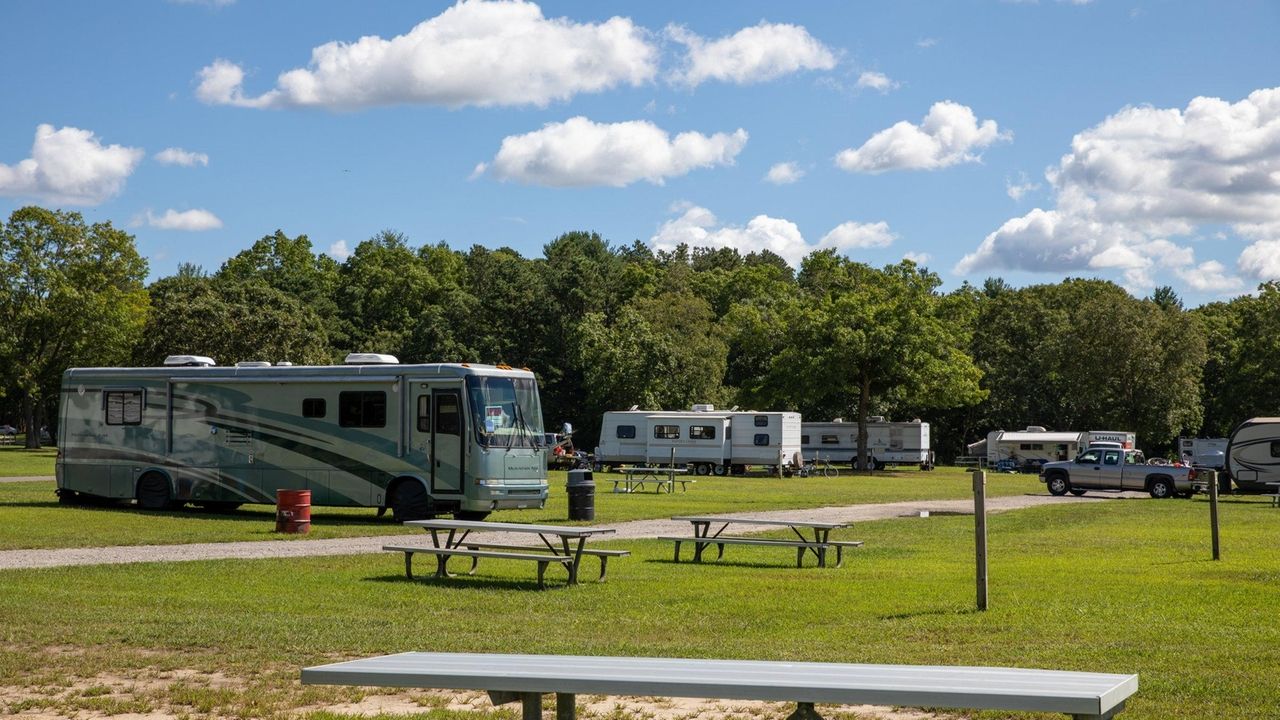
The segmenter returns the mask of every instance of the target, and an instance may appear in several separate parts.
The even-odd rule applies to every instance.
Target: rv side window
[[[339,393],[339,423],[341,427],[378,428],[385,427],[386,421],[386,393],[379,391],[349,391]]]
[[[1019,448],[1024,451],[1033,450],[1043,450],[1043,444],[1037,443],[1022,443]]]
[[[436,396],[435,430],[436,434],[453,435],[461,436],[462,422],[458,396],[452,392],[440,394]]]
[[[834,434],[829,435],[821,435],[821,444],[838,444],[838,436]]]
[[[105,391],[104,396],[104,401],[106,416],[106,424],[111,425],[141,425],[143,394],[141,390],[131,390],[129,391]]]
[[[767,427],[769,423],[768,416],[760,415],[754,416],[754,425],[757,427]]]
[[[713,426],[691,426],[689,430],[689,435],[690,439],[714,440],[716,437],[716,428]]]
[[[305,418],[322,418],[326,416],[326,401],[322,398],[305,398],[302,402],[302,416]]]
[[[676,425],[654,425],[654,439],[680,439],[680,428]]]
[[[769,434],[764,433],[754,434],[754,446],[768,446],[770,443],[770,438]]]
[[[807,445],[811,442],[808,435],[802,435],[801,437],[801,441],[802,445]]]
[[[618,425],[616,431],[616,437],[619,439],[634,439],[636,436],[636,429],[634,425]]]
[[[431,432],[431,426],[430,395],[426,394],[421,394],[418,398],[417,420],[416,427],[419,432]]]
[[[1271,457],[1276,458],[1280,458],[1280,441],[1272,441],[1270,447],[1270,451]]]

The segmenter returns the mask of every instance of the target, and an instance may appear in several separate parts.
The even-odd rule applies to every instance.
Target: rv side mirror
[[[573,428],[570,422],[565,422],[562,427],[562,434],[567,436],[573,434]]]

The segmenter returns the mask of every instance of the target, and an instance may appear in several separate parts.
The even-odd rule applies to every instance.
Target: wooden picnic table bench
[[[873,705],[1062,713],[1078,720],[1106,720],[1123,711],[1126,699],[1138,690],[1138,675],[985,667],[920,666],[733,660],[409,652],[302,669],[302,683],[487,691],[495,704],[522,702],[524,720],[541,720],[542,694],[556,693],[556,720],[575,720],[577,694],[685,697],[798,703],[789,720],[821,720],[813,704]]]
[[[687,492],[687,485],[697,481],[675,476],[685,474],[687,470],[675,468],[633,467],[619,470],[624,474],[624,478],[613,478],[613,492],[633,493],[636,489],[643,491],[645,484],[654,484],[656,493],[666,492],[674,493],[676,483],[680,484],[681,490]],[[618,489],[620,485],[624,487],[623,491]]]
[[[436,578],[450,577],[446,566],[450,557],[467,557],[473,562],[467,574],[474,574],[480,558],[529,561],[537,563],[539,588],[545,587],[545,569],[550,564],[562,565],[569,572],[568,585],[576,584],[582,556],[595,556],[601,560],[600,581],[605,579],[607,558],[629,555],[629,551],[587,549],[584,542],[592,536],[615,533],[615,529],[586,527],[541,525],[443,519],[407,521],[406,526],[419,527],[429,532],[432,542],[431,546],[413,546],[400,543],[384,545],[384,550],[404,553],[406,576],[412,579],[412,557],[418,553],[434,555],[437,561]],[[535,534],[542,542],[542,546],[525,546],[498,544],[468,539],[472,531]]]
[[[682,543],[694,544],[694,562],[701,562],[704,550],[711,545],[716,545],[718,549],[717,559],[723,559],[725,544],[775,546],[795,548],[797,553],[797,567],[802,567],[804,555],[810,552],[817,558],[818,567],[826,567],[827,550],[836,550],[836,568],[842,567],[843,552],[846,547],[862,547],[863,541],[848,540],[842,541],[829,539],[831,530],[851,527],[848,523],[835,523],[782,518],[776,519],[753,519],[728,516],[676,516],[671,519],[689,521],[693,527],[693,535],[684,537],[661,537],[657,539],[675,542],[674,562],[680,562],[680,550]],[[766,527],[787,527],[798,537],[794,540],[726,535],[722,533],[732,524]],[[711,525],[721,525],[713,535]],[[813,537],[806,537],[804,530],[811,531]]]

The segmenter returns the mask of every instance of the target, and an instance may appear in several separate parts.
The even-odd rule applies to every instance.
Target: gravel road
[[[55,476],[14,476],[12,477],[0,477],[0,483],[20,482],[55,481]]]
[[[251,559],[382,553],[382,545],[389,540],[403,541],[402,535],[316,540],[260,541],[82,548],[0,551],[0,569],[39,568],[78,565],[116,564],[148,562],[174,562],[216,559]],[[972,499],[918,501],[729,514],[736,517],[769,519],[781,517],[830,522],[853,522],[915,516],[926,510],[933,514],[972,514]],[[1055,497],[1047,495],[1025,495],[987,498],[987,509],[992,513],[1050,504],[1113,501],[1119,499],[1146,498],[1145,493],[1127,493]],[[644,539],[689,532],[688,522],[658,519],[626,522],[612,525],[618,532],[608,539]],[[474,535],[473,539],[504,544],[528,542],[528,535],[488,533]],[[428,544],[424,534],[422,544]]]

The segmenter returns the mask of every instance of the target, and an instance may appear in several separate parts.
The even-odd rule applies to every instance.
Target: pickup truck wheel
[[[1175,492],[1172,482],[1164,478],[1158,478],[1150,481],[1148,491],[1152,498],[1161,499],[1173,497]]]
[[[1055,496],[1062,496],[1072,489],[1066,476],[1060,475],[1053,475],[1047,479],[1046,483],[1051,494]]]
[[[1074,488],[1070,488],[1070,493],[1074,496],[1078,497],[1086,495],[1086,490],[1081,488],[1076,488],[1072,487]]]

